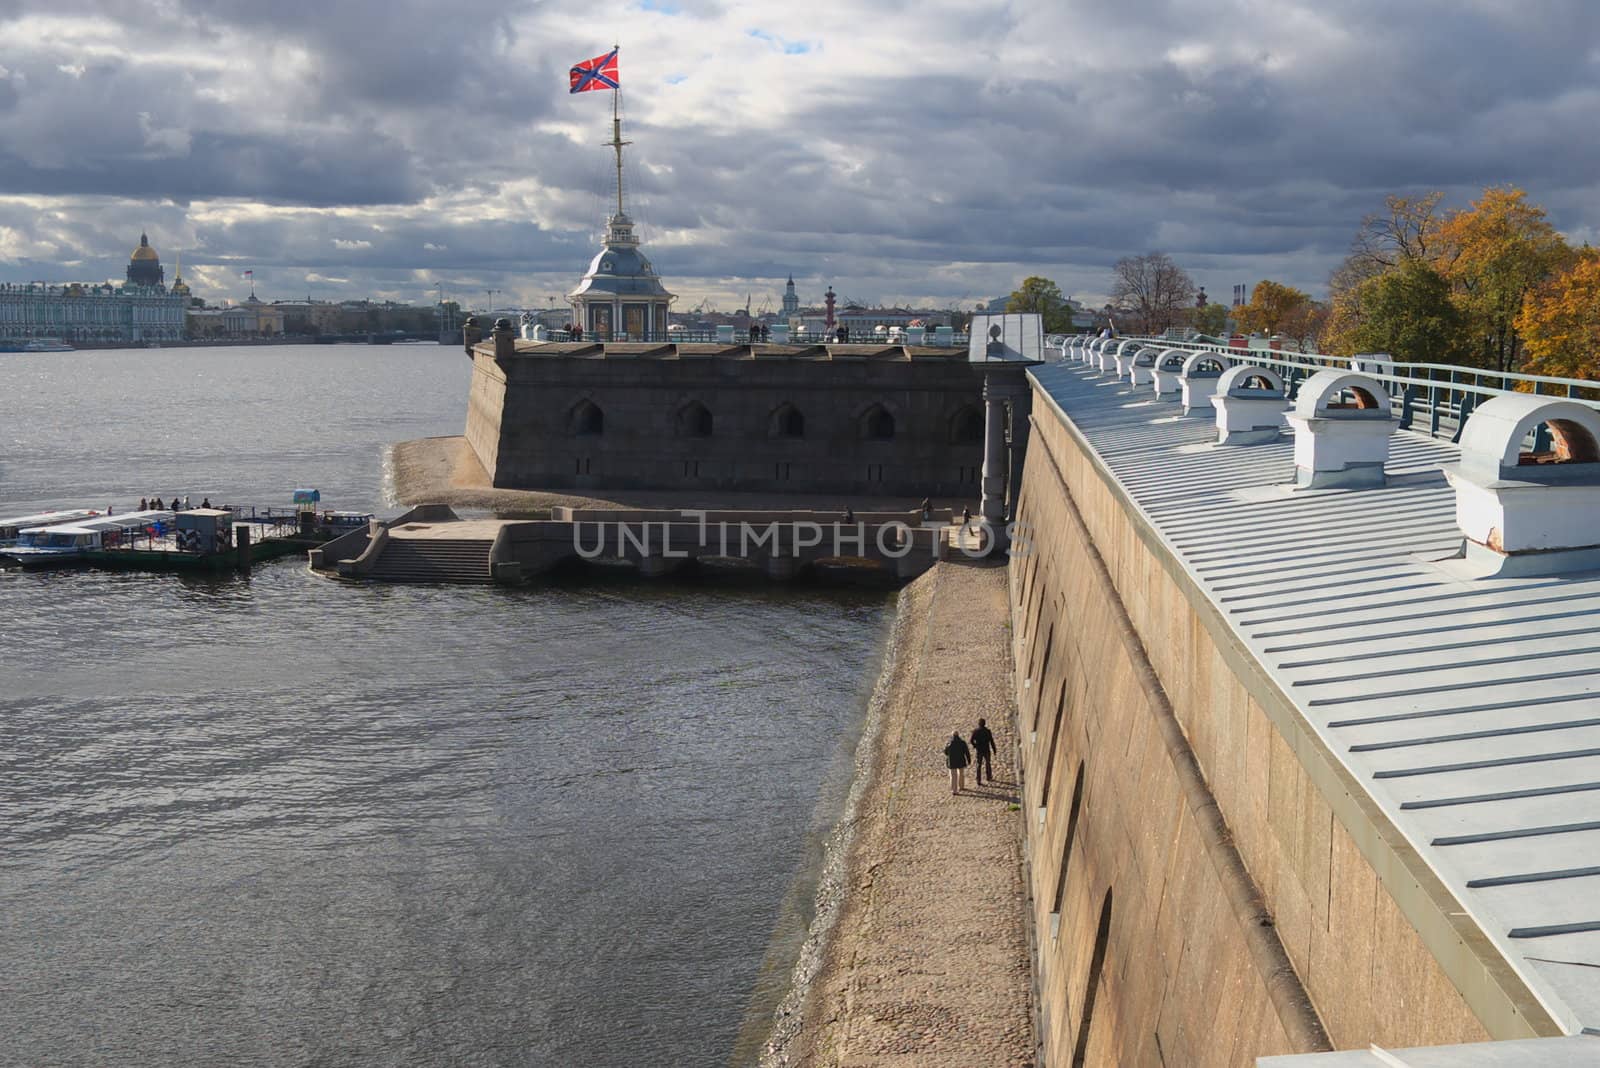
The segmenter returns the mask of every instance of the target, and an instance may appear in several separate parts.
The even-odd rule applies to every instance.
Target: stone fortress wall
[[[1344,784],[1313,733],[1296,727],[1295,712],[1131,502],[1073,423],[1036,389],[1034,431],[1023,477],[1019,518],[1029,543],[1011,564],[1019,723],[1043,1062],[1049,1065],[1247,1065],[1262,1055],[1379,1044],[1388,1048],[1485,1040],[1489,1034],[1369,861],[1383,819],[1355,783]]]
[[[518,342],[514,356],[496,359],[488,345],[475,350],[466,437],[493,484],[501,488],[723,490],[849,495],[865,493],[914,497],[978,497],[984,453],[983,374],[959,351],[901,346],[690,346]]]

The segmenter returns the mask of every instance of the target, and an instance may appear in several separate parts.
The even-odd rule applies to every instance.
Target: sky
[[[1363,215],[1381,208],[1385,194],[1443,190],[1451,206],[1464,206],[1487,185],[1519,184],[1571,240],[1600,243],[1600,10],[1595,0],[817,0],[794,2],[424,0],[0,0],[0,281],[119,279],[143,229],[171,275],[177,259],[196,294],[216,303],[248,296],[247,269],[261,298],[456,300],[473,305],[546,306],[574,286],[594,253],[612,195],[609,93],[568,94],[568,67],[620,44],[629,210],[679,309],[777,305],[789,274],[808,305],[830,284],[844,299],[969,308],[1041,273],[1077,299],[1102,303],[1117,258],[1166,251],[1217,299],[1266,277],[1321,295]]]

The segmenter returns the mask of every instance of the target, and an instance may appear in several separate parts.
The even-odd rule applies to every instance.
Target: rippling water
[[[361,586],[325,581],[288,559],[221,581],[119,573],[0,574],[0,1064],[216,1064],[711,1065],[728,1063],[746,1008],[771,998],[758,971],[776,929],[798,931],[804,919],[784,913],[841,801],[889,606],[882,595],[620,584],[520,589]],[[334,507],[382,507],[382,444],[399,438],[460,432],[467,366],[451,349],[355,347],[0,356],[14,389],[0,395],[0,514],[174,492],[282,505],[292,484],[319,485]]]

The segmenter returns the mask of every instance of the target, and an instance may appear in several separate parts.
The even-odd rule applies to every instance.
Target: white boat
[[[57,510],[17,517],[0,519],[0,548],[16,543],[21,532],[26,529],[52,525],[59,525],[79,522],[99,516],[99,512],[87,509]]]
[[[16,544],[0,548],[0,555],[23,568],[51,566],[69,563],[91,551],[113,547],[131,541],[134,536],[152,530],[171,530],[175,513],[169,510],[147,510],[80,520],[76,522],[33,527],[20,531]]]
[[[0,344],[0,352],[23,353],[58,352],[75,351],[73,346],[59,339],[47,338],[29,340],[25,342],[11,342]]]

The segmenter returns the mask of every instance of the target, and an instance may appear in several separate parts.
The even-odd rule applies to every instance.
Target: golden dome
[[[159,258],[156,251],[149,245],[147,235],[142,233],[140,245],[132,253],[130,259],[134,261],[158,261]]]

